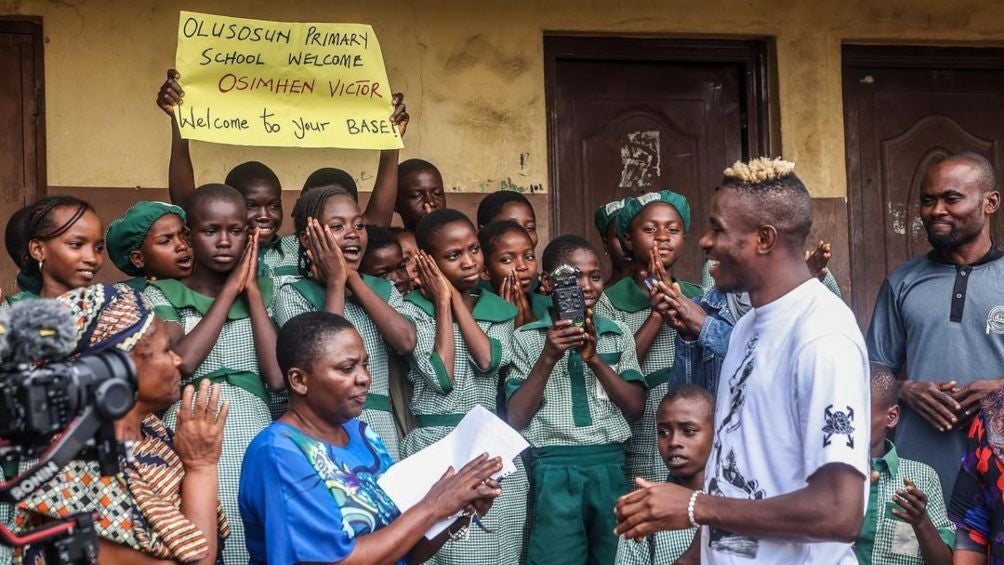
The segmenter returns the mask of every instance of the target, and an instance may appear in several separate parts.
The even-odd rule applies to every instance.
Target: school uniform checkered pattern
[[[632,431],[621,410],[608,398],[596,376],[581,360],[576,352],[568,351],[555,365],[547,382],[540,408],[522,433],[532,447],[603,445],[623,443],[629,439]],[[528,377],[544,348],[547,332],[552,324],[549,319],[521,327],[516,333],[514,343],[515,352],[513,365],[509,373],[506,385],[507,398],[511,396]],[[604,356],[612,369],[627,380],[640,381],[641,377],[632,336],[625,325],[607,320],[610,324],[610,331],[604,331],[604,324],[598,326],[597,354]],[[570,376],[569,363],[573,357],[580,359],[575,363],[582,371],[587,413],[579,416],[578,426],[573,399],[582,392],[573,390],[573,380]],[[661,476],[665,478],[665,464]]]
[[[224,546],[222,556],[226,564],[246,564],[249,558],[244,541],[244,529],[237,500],[240,474],[244,453],[251,440],[272,422],[267,405],[258,396],[223,381],[220,385],[220,399],[230,403],[230,411],[225,425],[223,446],[219,464],[219,499],[231,523],[231,534]],[[183,379],[183,385],[191,383],[206,375],[224,367],[260,375],[250,317],[225,321],[214,348],[192,376]],[[187,335],[202,319],[202,314],[193,307],[175,307],[158,287],[150,285],[143,292],[154,307],[169,307],[175,309],[179,322]],[[175,427],[177,403],[165,413],[164,423],[171,429]]]
[[[370,388],[371,393],[389,396],[389,370],[388,345],[384,340],[374,322],[359,303],[350,297],[345,301],[344,317],[356,328],[363,340],[364,346],[369,356]],[[296,315],[317,310],[315,306],[290,284],[284,284],[275,295],[275,322],[280,328]],[[360,417],[372,429],[377,432],[395,462],[400,459],[398,432],[392,412],[364,409]],[[284,413],[288,402],[288,393],[283,391],[281,400],[278,394],[272,393],[271,409],[275,418]],[[388,304],[397,311],[401,311],[403,302],[401,294],[392,286]]]
[[[276,287],[300,276],[298,268],[299,254],[299,241],[295,234],[282,237],[277,241],[259,250],[259,261],[258,273],[260,277],[270,277],[275,279]]]
[[[498,344],[500,358],[494,371],[482,373],[476,367],[458,327],[454,323],[455,356],[452,387],[446,387],[432,360],[435,344],[435,319],[420,307],[406,300],[400,311],[415,321],[417,333],[417,345],[412,355],[409,377],[415,387],[410,409],[417,415],[465,414],[478,403],[493,412],[496,408],[499,371],[512,362],[513,320],[492,322],[475,318],[482,331]],[[449,542],[428,562],[437,565],[468,565],[474,563],[519,565],[523,558],[525,544],[524,529],[527,517],[528,481],[522,460],[516,459],[517,470],[502,481],[502,493],[482,522],[496,533],[488,534],[473,524],[466,540]],[[445,426],[417,427],[408,434],[401,444],[402,458],[413,454],[446,436],[454,428]]]
[[[639,542],[621,538],[619,542],[615,565],[668,565],[673,563],[690,547],[698,528],[690,528],[682,530],[660,531]]]

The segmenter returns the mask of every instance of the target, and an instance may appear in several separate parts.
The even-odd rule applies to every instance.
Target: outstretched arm
[[[364,213],[366,223],[387,227],[392,221],[397,194],[399,150],[381,150],[378,170],[373,190]],[[403,138],[410,119],[404,103],[404,96],[401,92],[393,95],[392,102],[394,109],[391,119],[399,134]]]
[[[179,83],[180,75],[175,69],[168,69],[167,78],[158,92],[157,104],[171,119],[172,135],[171,152],[169,165],[168,186],[171,203],[184,207],[188,198],[195,189],[195,182],[192,162],[189,147],[189,141],[181,137],[180,129],[174,114],[175,107],[183,104],[184,92]]]

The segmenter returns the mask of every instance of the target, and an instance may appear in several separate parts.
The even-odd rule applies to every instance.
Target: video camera
[[[18,503],[58,474],[59,470],[73,459],[97,459],[102,475],[113,475],[119,472],[120,446],[114,435],[114,421],[127,413],[134,404],[137,385],[136,368],[127,352],[113,349],[71,361],[62,360],[73,351],[76,339],[73,321],[68,311],[57,302],[49,300],[32,300],[18,303],[0,314],[0,461],[10,466],[38,457],[35,462],[15,476],[0,484],[0,502]],[[17,536],[0,523],[0,544],[15,547],[42,543],[49,562],[81,564],[97,563],[97,539],[93,527],[93,515],[73,515]]]

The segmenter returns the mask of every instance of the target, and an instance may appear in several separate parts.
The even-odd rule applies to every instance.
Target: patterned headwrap
[[[139,291],[121,283],[116,285],[104,284],[97,284],[72,290],[60,296],[56,299],[70,310],[76,324],[77,346],[72,356],[79,356],[95,354],[112,348],[116,348],[127,352],[132,350],[140,339],[149,331],[154,319],[153,310]]]
[[[176,215],[185,223],[186,215],[183,209],[175,205],[157,201],[141,201],[129,208],[123,216],[115,220],[109,225],[106,236],[107,251],[110,258],[119,270],[131,276],[140,276],[144,275],[143,271],[131,262],[129,256],[131,252],[140,249],[147,234],[154,223],[164,216],[170,214]]]
[[[616,217],[616,229],[619,238],[623,244],[627,233],[634,218],[648,205],[657,202],[667,203],[675,208],[681,217],[684,224],[684,231],[688,233],[691,225],[691,210],[687,199],[681,194],[668,190],[647,193],[637,197],[625,199],[624,207]]]

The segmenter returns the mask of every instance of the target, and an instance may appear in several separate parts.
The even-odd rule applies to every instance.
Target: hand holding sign
[[[177,70],[186,79],[183,93],[172,75],[159,95],[157,104],[166,110],[169,103],[173,108],[183,138],[242,145],[393,149],[402,147],[398,123],[407,124],[407,114],[398,115],[388,82],[379,44],[371,26],[359,24],[283,23],[184,12],[180,13],[177,59]]]

